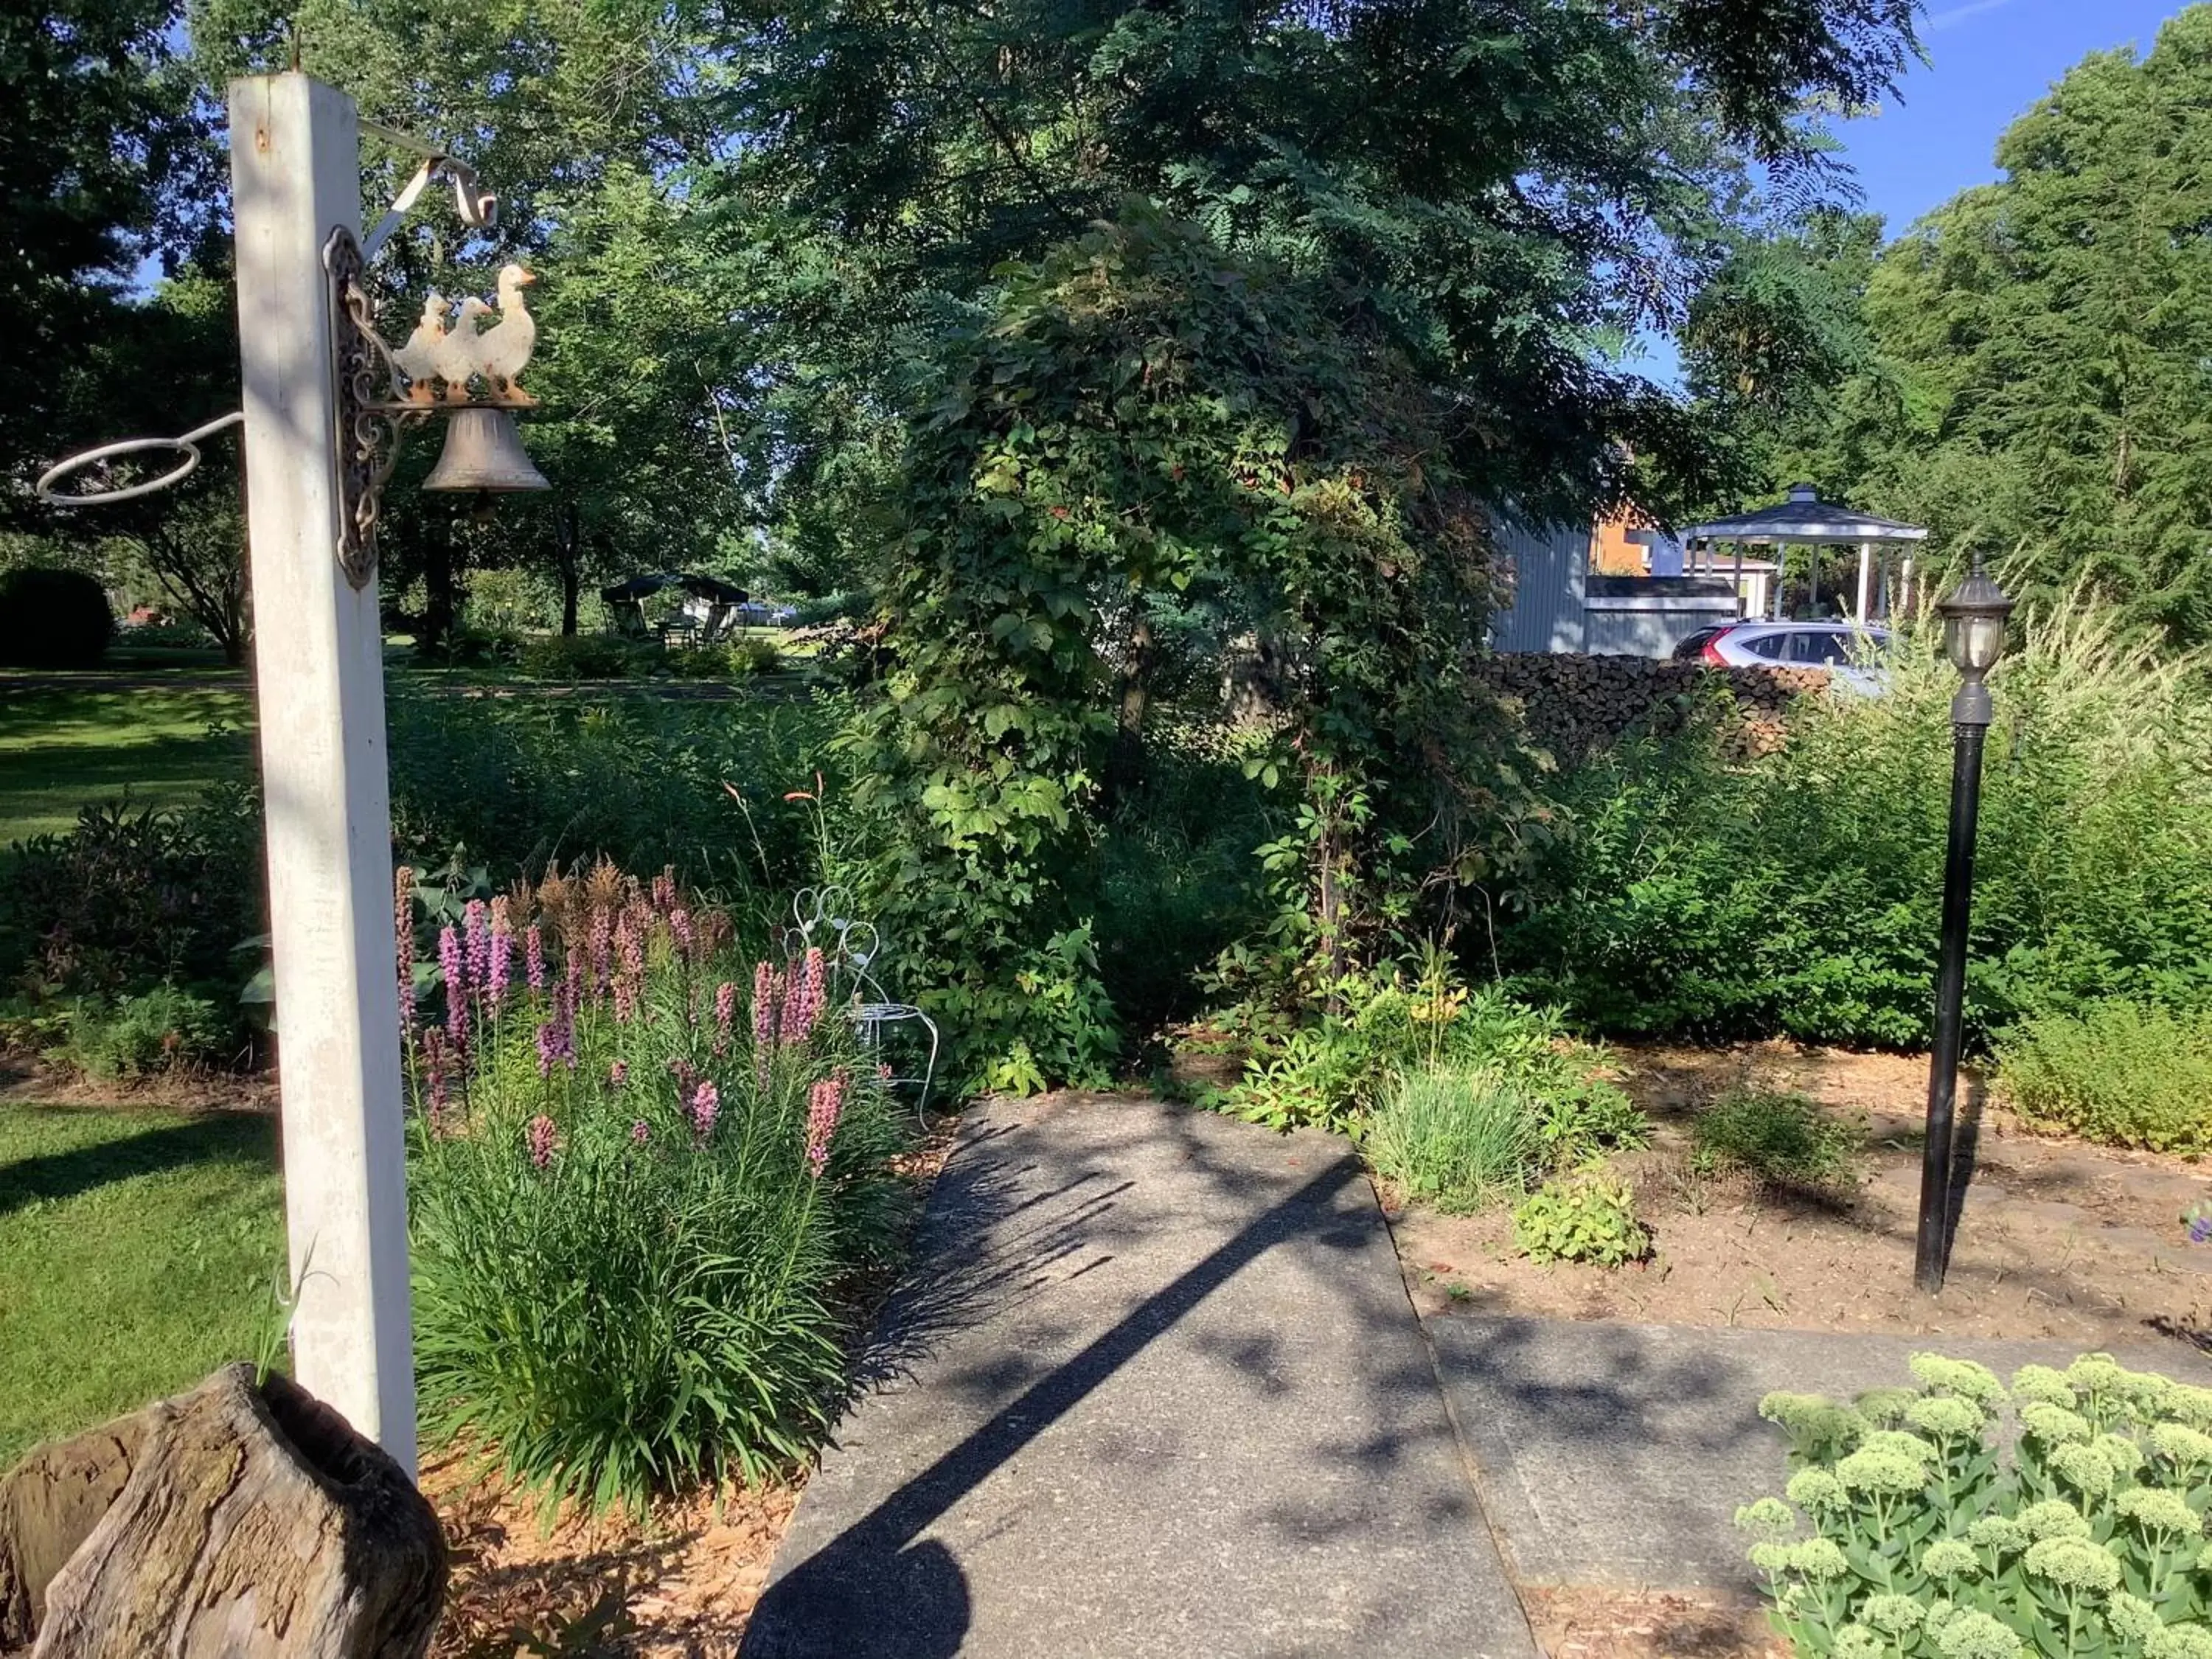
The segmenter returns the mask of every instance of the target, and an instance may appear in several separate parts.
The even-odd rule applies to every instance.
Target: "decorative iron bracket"
[[[426,421],[432,411],[420,404],[379,396],[380,382],[388,388],[398,376],[389,348],[375,331],[373,308],[363,279],[366,266],[362,249],[351,232],[343,226],[334,229],[324,249],[324,262],[330,276],[336,384],[336,438],[340,501],[337,556],[343,572],[356,589],[364,588],[374,577],[377,562],[377,528],[383,490],[398,460],[405,428]]]

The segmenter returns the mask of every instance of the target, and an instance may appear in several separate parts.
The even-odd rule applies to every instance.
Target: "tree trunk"
[[[1145,769],[1144,726],[1149,702],[1150,687],[1158,654],[1149,619],[1140,614],[1133,625],[1129,643],[1128,670],[1122,678],[1118,701],[1115,730],[1104,777],[1105,805],[1110,810],[1141,784]]]
[[[13,1609],[30,1610],[37,1633],[30,1659],[94,1659],[94,1656],[164,1654],[198,1659],[418,1659],[428,1649],[443,1600],[447,1563],[435,1513],[398,1468],[327,1407],[280,1376],[257,1391],[248,1366],[233,1365],[188,1394],[32,1458],[0,1480],[0,1647],[23,1638]]]
[[[418,648],[429,653],[449,644],[456,613],[456,522],[450,514],[426,514],[423,566],[425,604],[422,635],[416,641]]]
[[[563,501],[556,513],[556,538],[562,599],[562,633],[564,637],[574,637],[579,630],[580,532],[577,510],[573,501]]]

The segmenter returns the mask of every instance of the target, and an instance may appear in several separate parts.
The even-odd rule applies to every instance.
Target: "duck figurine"
[[[536,280],[534,274],[519,264],[508,264],[500,272],[497,283],[499,321],[475,341],[475,365],[489,383],[494,401],[529,405],[537,401],[514,383],[533,351],[538,328],[525,303],[521,289]]]
[[[447,337],[447,321],[450,302],[434,289],[427,296],[419,323],[401,348],[393,354],[392,360],[407,380],[407,396],[410,401],[425,403],[436,400],[431,382],[439,376],[438,362],[439,350]]]
[[[486,337],[479,331],[478,319],[491,313],[491,307],[474,295],[460,301],[459,319],[453,328],[441,338],[430,355],[431,372],[445,384],[441,401],[462,402],[469,398],[469,382],[471,377],[481,373],[481,342]]]

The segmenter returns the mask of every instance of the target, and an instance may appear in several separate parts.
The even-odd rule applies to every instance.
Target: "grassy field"
[[[228,1359],[252,1357],[274,1321],[273,1291],[283,1248],[274,1119],[258,1115],[0,1104],[0,1469],[40,1440],[87,1427],[187,1386]]]
[[[0,846],[39,833],[69,830],[82,805],[125,797],[136,805],[164,807],[187,805],[204,785],[219,778],[240,775],[251,765],[250,703],[234,679],[202,671],[165,671],[145,689],[56,690],[51,679],[0,675]]]

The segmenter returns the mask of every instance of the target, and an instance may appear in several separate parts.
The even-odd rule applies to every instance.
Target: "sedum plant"
[[[2033,1364],[2015,1373],[2009,1391],[1984,1366],[1923,1352],[1910,1361],[1918,1388],[1878,1390],[1846,1407],[1812,1395],[1769,1394],[1759,1409],[1791,1439],[1787,1502],[1769,1497],[1737,1511],[1736,1524],[1756,1537],[1750,1559],[1765,1578],[1775,1624],[1804,1659],[2212,1659],[2212,1631],[2203,1623],[2212,1574],[2203,1518],[2212,1492],[2212,1391],[2124,1369],[2106,1354],[2085,1355],[2063,1370]]]

